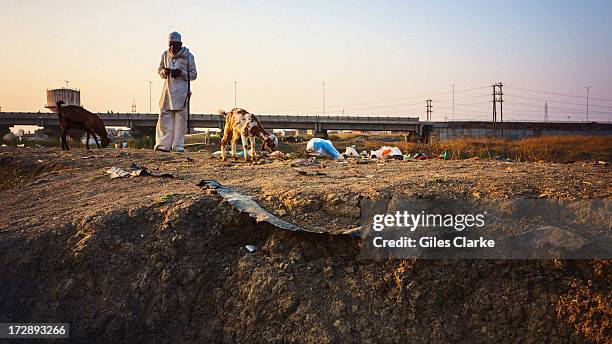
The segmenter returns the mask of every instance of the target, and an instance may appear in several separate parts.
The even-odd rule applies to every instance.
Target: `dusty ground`
[[[295,160],[224,163],[205,153],[177,154],[130,150],[71,150],[16,148],[0,147],[0,212],[0,290],[0,322],[35,320],[72,321],[74,338],[96,342],[91,338],[102,335],[114,342],[152,341],[157,342],[241,342],[245,341],[300,342],[518,342],[604,342],[610,339],[611,271],[609,261],[363,261],[356,258],[357,246],[348,236],[334,235],[359,224],[360,199],[405,198],[612,198],[610,167],[586,161],[567,164],[535,163],[510,163],[488,160],[350,162],[346,164],[322,160],[315,166],[291,167]],[[323,234],[282,233],[266,225],[257,225],[222,202],[218,196],[194,186],[202,179],[213,179],[253,196],[264,208],[286,220]],[[177,178],[136,177],[111,180],[104,171],[113,166],[128,168],[132,162],[156,172],[173,173]],[[250,255],[243,247],[254,243],[260,250]]]

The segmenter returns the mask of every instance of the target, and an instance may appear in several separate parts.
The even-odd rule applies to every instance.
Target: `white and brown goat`
[[[221,147],[222,159],[226,161],[226,151],[225,149],[228,139],[231,139],[232,158],[236,161],[236,141],[241,138],[244,156],[244,160],[248,161],[247,146],[247,138],[250,142],[251,146],[251,159],[255,160],[255,137],[259,137],[262,141],[262,148],[270,152],[276,150],[278,143],[277,137],[273,134],[268,134],[259,121],[254,115],[241,108],[235,108],[228,113],[220,109],[218,113],[225,116],[225,124],[223,136],[221,140]]]

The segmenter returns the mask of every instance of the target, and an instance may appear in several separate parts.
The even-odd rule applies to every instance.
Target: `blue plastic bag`
[[[309,140],[307,144],[307,151],[312,152],[318,153],[319,155],[329,157],[335,160],[342,158],[341,154],[338,151],[333,145],[331,141],[319,138],[314,138]]]

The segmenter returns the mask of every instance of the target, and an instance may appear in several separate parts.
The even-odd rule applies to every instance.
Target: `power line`
[[[525,99],[536,100],[540,101],[544,100],[543,98],[539,98],[526,96],[511,94],[508,96],[511,98],[515,97]],[[560,103],[570,105],[584,106],[587,104],[585,103],[576,103],[557,100],[552,100],[551,103]],[[593,107],[604,108],[608,109],[612,109],[612,106],[610,106],[594,105],[591,104],[588,106]]]
[[[521,90],[525,91],[541,93],[555,95],[568,97],[584,99],[586,98],[583,96],[570,94],[540,90],[535,89],[525,88],[506,86],[507,88],[512,89]],[[612,102],[612,99],[598,98],[591,98],[592,100],[607,101]]]
[[[452,91],[446,92],[431,93],[417,96],[406,97],[400,98],[391,98],[387,99],[375,100],[353,103],[352,106],[372,104],[377,103],[381,103],[398,102],[414,100],[426,98],[430,98],[434,96],[452,94]],[[284,110],[283,112],[290,112],[294,111],[303,112],[313,110],[319,110],[321,107],[312,107],[308,108],[297,108]],[[482,89],[490,87],[486,86],[484,87],[479,87],[460,90],[456,90],[455,93],[463,93]],[[343,108],[344,105],[337,104],[332,106],[334,108]]]

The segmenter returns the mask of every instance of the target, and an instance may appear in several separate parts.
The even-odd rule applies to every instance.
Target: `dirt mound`
[[[102,211],[35,234],[15,233],[0,240],[0,272],[1,276],[0,322],[71,322],[72,339],[81,342],[302,342],[315,343],[350,342],[379,342],[382,337],[388,342],[547,342],[556,340],[605,342],[610,326],[610,265],[603,261],[453,261],[361,260],[357,258],[359,243],[349,236],[283,231],[266,224],[256,224],[246,215],[240,214],[211,192],[175,197],[171,202],[124,210]],[[248,244],[256,245],[257,251],[251,254],[244,248]],[[596,307],[584,302],[599,303]]]

